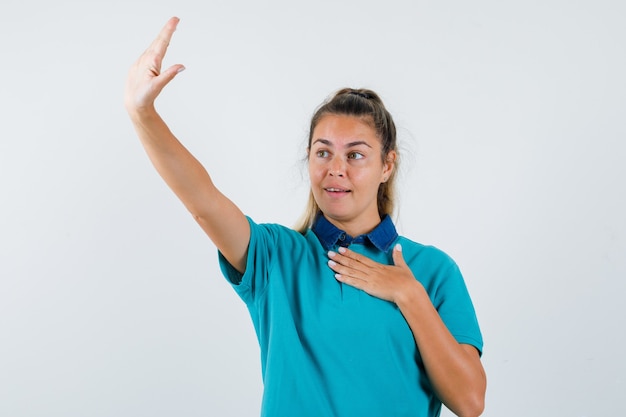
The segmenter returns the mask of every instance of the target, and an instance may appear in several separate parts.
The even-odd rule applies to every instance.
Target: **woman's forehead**
[[[328,114],[321,118],[314,129],[313,134],[311,139],[312,145],[318,143],[329,146],[333,145],[337,146],[341,145],[344,146],[348,145],[353,146],[364,144],[370,147],[376,146],[376,144],[380,144],[380,140],[376,131],[367,121],[360,117],[345,115]]]

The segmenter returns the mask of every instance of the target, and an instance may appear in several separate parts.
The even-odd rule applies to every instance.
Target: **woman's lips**
[[[346,195],[352,191],[348,189],[347,189],[332,187],[327,187],[323,189],[329,196],[334,197],[341,197]]]

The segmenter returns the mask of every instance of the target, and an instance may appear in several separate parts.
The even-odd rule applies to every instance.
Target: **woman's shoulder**
[[[305,244],[307,240],[306,235],[304,235],[294,229],[279,223],[263,222],[256,223],[251,217],[246,216],[250,224],[251,234],[256,238],[261,238],[273,240],[275,243],[292,244]]]
[[[399,236],[397,243],[401,244],[403,253],[406,260],[411,259],[415,259],[424,262],[433,263],[443,265],[447,264],[450,265],[456,265],[456,263],[448,253],[436,246],[418,242],[404,236]]]

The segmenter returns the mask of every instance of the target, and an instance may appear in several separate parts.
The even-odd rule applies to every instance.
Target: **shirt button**
[[[344,241],[346,239],[346,235],[347,234],[343,233],[339,236],[339,240],[342,241]]]

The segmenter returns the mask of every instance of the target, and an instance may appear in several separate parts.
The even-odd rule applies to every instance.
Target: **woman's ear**
[[[395,169],[395,163],[397,158],[397,154],[396,151],[392,150],[390,151],[389,151],[385,159],[383,167],[383,182],[385,182],[389,179],[392,174],[394,169]]]

